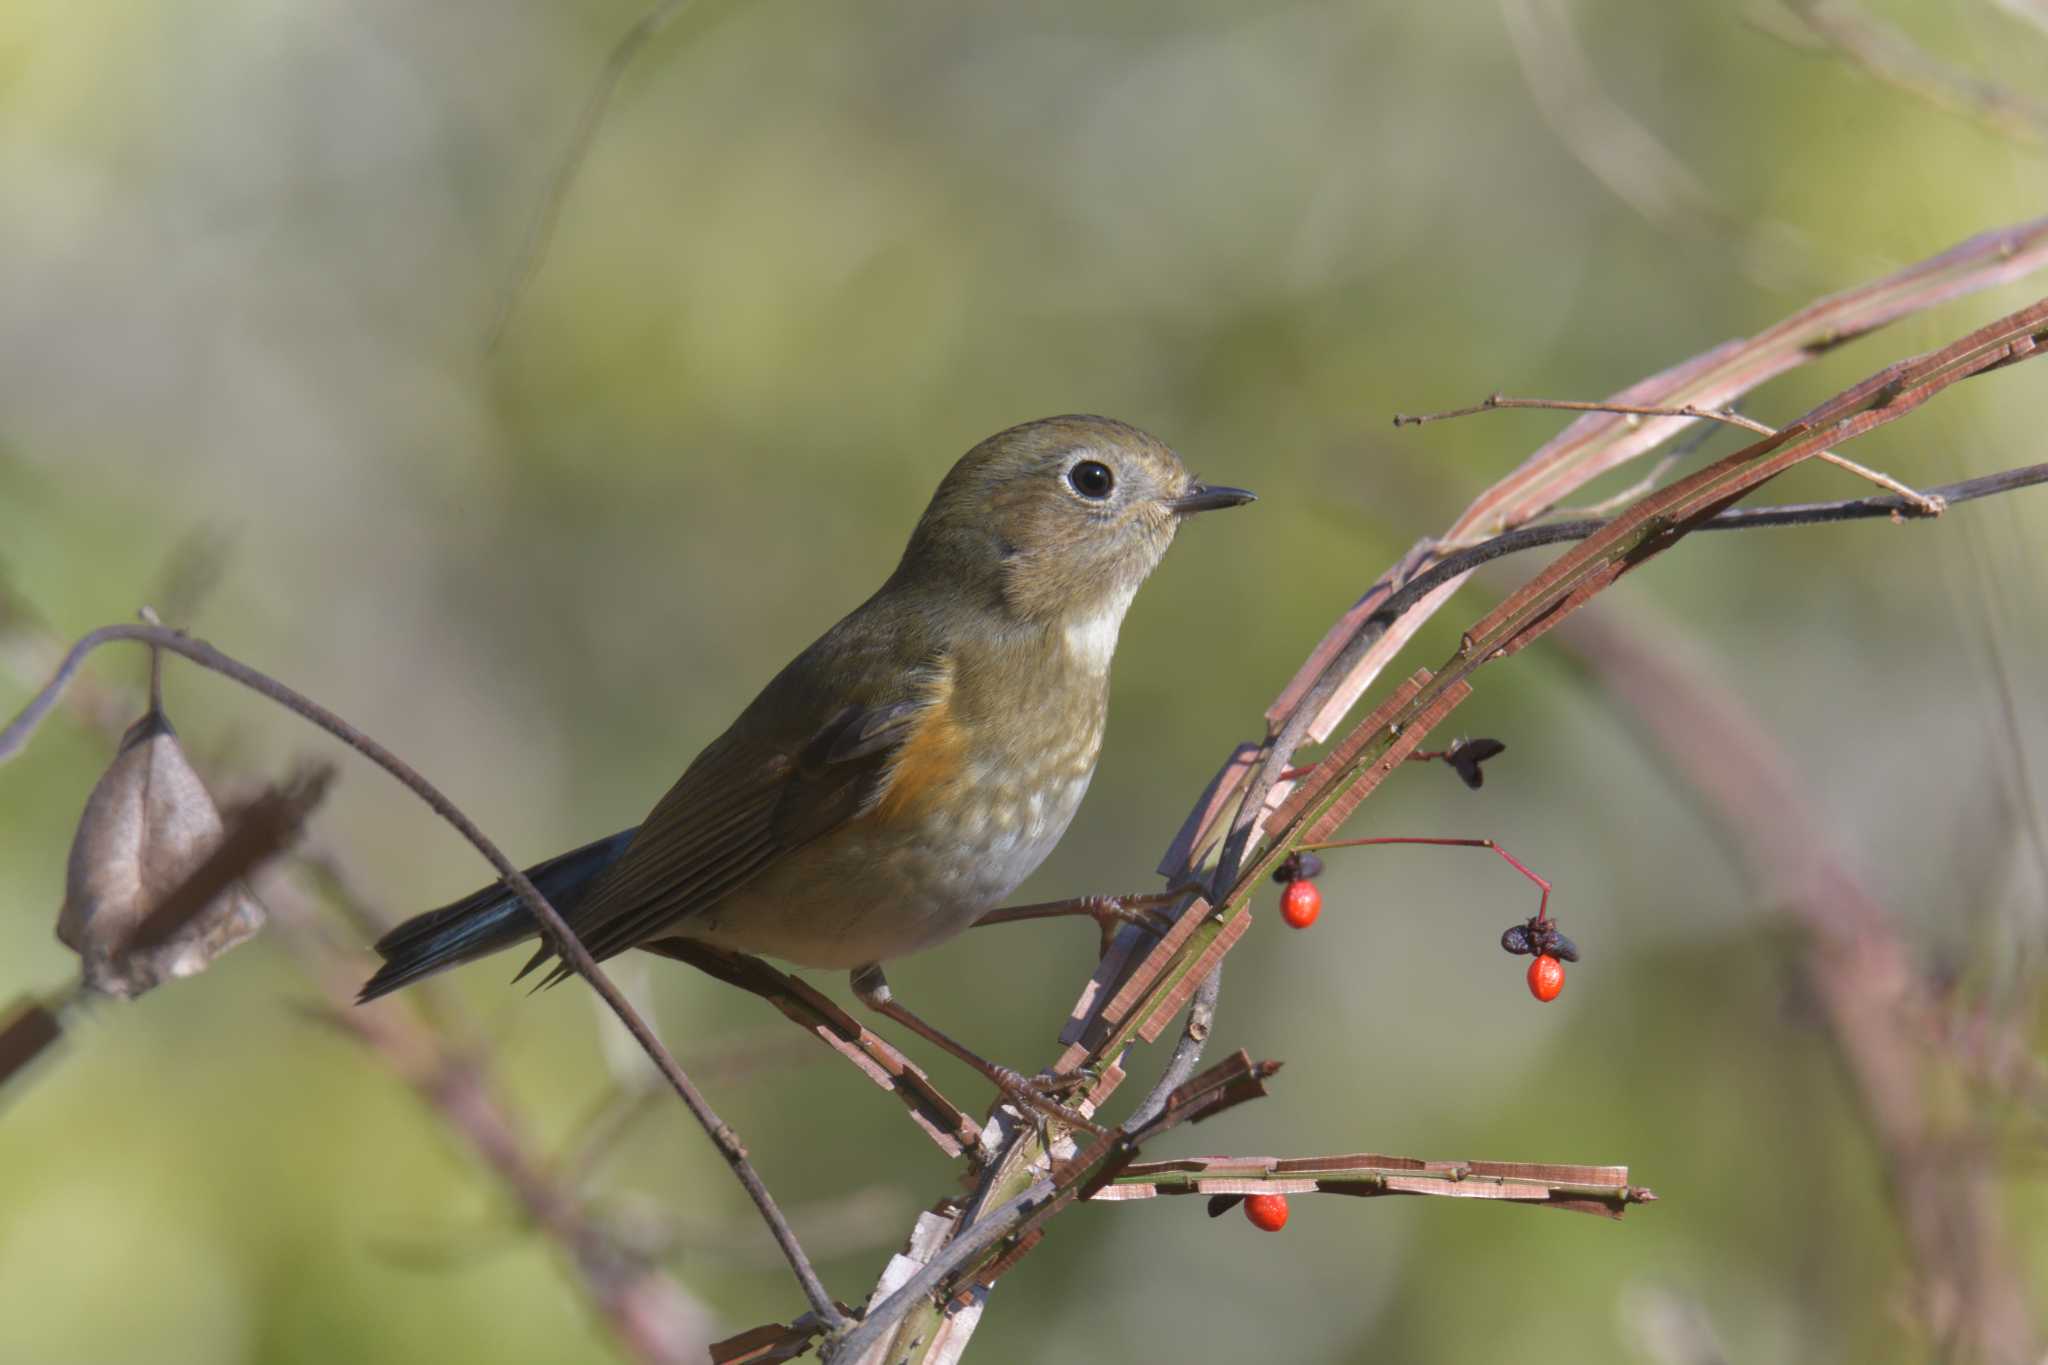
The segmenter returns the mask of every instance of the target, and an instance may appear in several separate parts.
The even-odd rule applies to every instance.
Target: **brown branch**
[[[472,1043],[451,1046],[425,1019],[429,1009],[436,1017],[460,1013],[454,1000],[438,990],[439,982],[422,983],[405,1002],[390,1001],[366,1010],[351,1007],[362,966],[319,929],[310,907],[301,904],[298,892],[274,883],[266,888],[266,900],[280,911],[273,921],[331,1003],[320,1017],[379,1056],[464,1139],[541,1232],[561,1245],[577,1274],[576,1281],[622,1346],[637,1359],[656,1365],[698,1360],[710,1312],[671,1279],[628,1252],[582,1209],[567,1186],[549,1180],[546,1163],[531,1154],[509,1109],[495,1098],[484,1050]],[[355,892],[340,860],[328,850],[301,846],[288,857],[297,880],[311,880],[365,939],[376,938],[391,920]],[[8,1074],[8,1040],[55,1042],[61,1012],[66,1002],[24,1010],[19,1027],[0,1025],[0,1081]],[[91,695],[83,719],[111,737],[121,736],[134,703],[109,693]],[[157,651],[152,650],[152,701],[158,680]],[[222,848],[236,844],[234,816]],[[280,848],[288,841],[288,819],[275,841]],[[62,649],[36,651],[58,658]],[[70,697],[89,691],[75,686]]]
[[[921,1131],[949,1158],[974,1150],[980,1139],[980,1126],[939,1091],[924,1071],[814,988],[760,959],[683,939],[667,939],[645,945],[646,950],[687,964],[720,981],[764,998],[798,1026],[850,1061],[879,1088],[897,1096]]]
[[[1187,947],[1197,930],[1212,929],[1211,949],[1223,933],[1204,900],[1196,899],[1119,990],[1114,993],[1116,954],[1103,959],[1061,1037],[1070,1044],[1058,1069],[1111,1056],[1140,1031],[1133,1018],[1171,1017],[1159,995],[1161,980],[1178,965],[1182,968],[1173,999],[1184,1000],[1196,981],[1187,1032],[1169,1064],[1169,1079],[1191,1069],[1213,1017],[1214,1001],[1208,990],[1220,963],[1206,980],[1187,968]],[[1237,934],[1248,920],[1243,897],[1286,852],[1308,837],[1327,837],[1353,805],[1322,804],[1314,823],[1303,822],[1307,808],[1340,787],[1348,801],[1353,783],[1382,780],[1463,695],[1461,682],[1419,711],[1409,710],[1431,676],[1420,673],[1333,751],[1341,762],[1312,768],[1298,802],[1287,803],[1295,834],[1276,843],[1257,866],[1240,874],[1230,898]],[[1316,685],[1303,695],[1289,726],[1303,727],[1332,681],[1348,675],[1351,652],[1372,648],[1381,632],[1446,582],[1491,558],[1535,545],[1580,539],[1608,529],[1612,522],[1528,527],[1456,553],[1416,577],[1359,624],[1348,650],[1328,662]],[[1033,1180],[991,1211],[956,1220],[956,1240],[933,1265],[957,1268],[989,1248],[1058,1211],[1058,1190],[1050,1180]],[[1696,524],[1695,529],[1798,524],[1863,517],[1916,515],[1918,509],[1898,498],[1882,497],[1837,503],[1724,512]],[[2048,466],[2034,466],[1934,490],[1948,502],[1961,502],[2048,481]],[[984,1193],[1031,1170],[1031,1144],[1021,1136],[1009,1139],[982,1179]],[[869,1321],[886,1312],[900,1320],[917,1308],[899,1289],[869,1311]],[[1089,1107],[1100,1107],[1124,1077],[1121,1069],[1110,1063],[1089,1098]],[[1388,746],[1363,769],[1368,776],[1346,776],[1347,768],[1376,740]],[[1084,1044],[1084,1035],[1105,1016],[1123,1022],[1120,1030]],[[1285,732],[1259,765],[1276,781],[1280,766],[1274,758],[1288,743]],[[1159,1101],[1143,1104],[1127,1128],[1144,1123]],[[943,1276],[921,1272],[912,1283],[930,1290]],[[920,1319],[904,1322],[896,1341],[930,1324]],[[1232,762],[1248,769],[1241,750]],[[1139,1008],[1146,997],[1155,1008]]]
[[[1014,1242],[1023,1252],[1046,1221],[1073,1203],[1101,1189],[1132,1163],[1142,1144],[1186,1122],[1196,1122],[1265,1093],[1262,1081],[1278,1067],[1272,1063],[1254,1063],[1242,1051],[1176,1090],[1157,1118],[1140,1131],[1117,1130],[1095,1140],[1089,1149],[1057,1168],[1051,1176],[1032,1181],[1020,1194],[969,1222],[953,1221],[948,1242],[934,1237],[921,1266],[869,1308],[856,1328],[831,1342],[822,1354],[830,1362],[865,1362],[869,1353],[890,1342],[889,1360],[908,1347],[897,1327],[919,1303],[949,1301],[958,1281],[979,1272],[983,1288],[1014,1262],[1014,1257],[993,1268],[980,1264],[1000,1242]]]
[[[1710,421],[1733,426],[1767,437],[1777,435],[1777,429],[1729,409],[1704,409],[1695,405],[1657,406],[1571,400],[1519,398],[1496,393],[1476,405],[1421,415],[1394,415],[1394,426],[1414,426],[1496,410],[1523,409],[1611,413],[1629,416],[1678,417]],[[1913,503],[1923,515],[1938,515],[1943,508],[1939,502],[1883,474],[1824,449],[1815,456]]]
[[[1945,302],[2017,279],[2048,263],[2048,217],[1982,234],[1884,278],[1817,301],[1750,338],[1724,343],[1611,395],[1614,403],[1721,408],[1771,379],[1891,323]],[[1436,545],[1457,546],[1532,521],[1599,476],[1659,446],[1688,425],[1685,418],[1632,419],[1609,413],[1592,413],[1571,424],[1478,497],[1445,531],[1402,558],[1330,630],[1267,712],[1268,734],[1275,734],[1325,668],[1388,597],[1437,558]],[[1324,704],[1307,734],[1315,742],[1326,740],[1381,671],[1456,589],[1460,579],[1444,583],[1420,609],[1405,614],[1356,664]]]
[[[531,882],[459,808],[413,768],[368,735],[303,694],[183,633],[161,627],[114,625],[91,631],[73,646],[54,675],[0,735],[0,763],[18,754],[94,648],[117,640],[134,640],[174,653],[250,688],[331,734],[380,767],[415,794],[481,852],[541,924],[561,958],[591,985],[655,1064],[709,1136],[757,1208],[814,1310],[822,1319],[837,1324],[843,1320],[769,1192],[753,1168],[736,1134],[718,1117],[663,1044],[590,955],[563,918]]]
[[[1950,1338],[1961,1358],[2033,1363],[2042,1354],[2023,1282],[2003,1228],[1999,1200],[1983,1161],[1943,1152],[1951,1135],[1937,1115],[1938,1078],[1924,1073],[1923,1037],[1940,1013],[1887,912],[1833,842],[1803,795],[1807,786],[1737,696],[1709,681],[1713,670],[1686,639],[1638,611],[1624,627],[1596,616],[1574,621],[1567,638],[1700,798],[1756,878],[1760,900],[1793,915],[1811,934],[1803,963],[1861,1099],[1864,1113],[1889,1169],[1924,1314],[1937,1337]]]
[[[1212,1156],[1131,1165],[1090,1198],[1113,1202],[1177,1195],[1240,1196],[1264,1193],[1297,1194],[1327,1193],[1359,1197],[1398,1195],[1500,1200],[1619,1218],[1632,1205],[1657,1201],[1653,1191],[1629,1184],[1626,1166],[1588,1166],[1476,1161],[1427,1161],[1367,1153],[1303,1158]]]

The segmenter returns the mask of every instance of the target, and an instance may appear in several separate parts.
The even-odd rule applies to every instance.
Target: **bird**
[[[1140,429],[1106,417],[1067,414],[1013,426],[975,445],[946,473],[884,585],[796,656],[688,767],[641,823],[526,869],[596,960],[674,940],[782,960],[801,968],[846,970],[858,1000],[958,1056],[1014,1095],[1022,1081],[929,1025],[892,995],[881,964],[947,941],[1003,902],[1046,858],[1071,824],[1093,775],[1103,740],[1112,660],[1126,611],[1189,517],[1254,501],[1251,491],[1197,481],[1170,447]],[[536,919],[501,881],[399,924],[374,945],[384,962],[359,992],[365,1003],[434,973],[538,937]],[[520,976],[556,957],[545,940]],[[548,981],[573,974],[557,961]]]

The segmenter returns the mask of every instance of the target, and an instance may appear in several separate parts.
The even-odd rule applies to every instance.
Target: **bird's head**
[[[1016,426],[986,439],[964,455],[945,478],[917,527],[900,570],[992,594],[1016,617],[1045,624],[1106,619],[1111,635],[1139,585],[1157,567],[1182,521],[1199,512],[1242,505],[1255,497],[1245,490],[1200,484],[1165,443],[1125,423],[1097,416],[1059,416]]]

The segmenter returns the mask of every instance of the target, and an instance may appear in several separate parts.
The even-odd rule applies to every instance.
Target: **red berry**
[[[1301,880],[1289,883],[1283,893],[1281,904],[1282,917],[1289,926],[1296,929],[1305,929],[1316,921],[1320,913],[1322,897],[1314,882]]]
[[[1244,1206],[1248,1220],[1261,1231],[1274,1232],[1280,1231],[1288,1221],[1289,1211],[1287,1197],[1282,1194],[1258,1194],[1247,1197]]]
[[[1554,1000],[1563,988],[1565,976],[1564,966],[1558,958],[1545,954],[1535,958],[1528,969],[1527,980],[1530,991],[1538,1001],[1547,1002]]]

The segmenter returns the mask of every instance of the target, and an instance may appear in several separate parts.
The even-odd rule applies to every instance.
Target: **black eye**
[[[1067,476],[1070,484],[1078,494],[1093,501],[1108,498],[1114,486],[1114,477],[1108,465],[1095,461],[1082,461],[1071,468]]]

